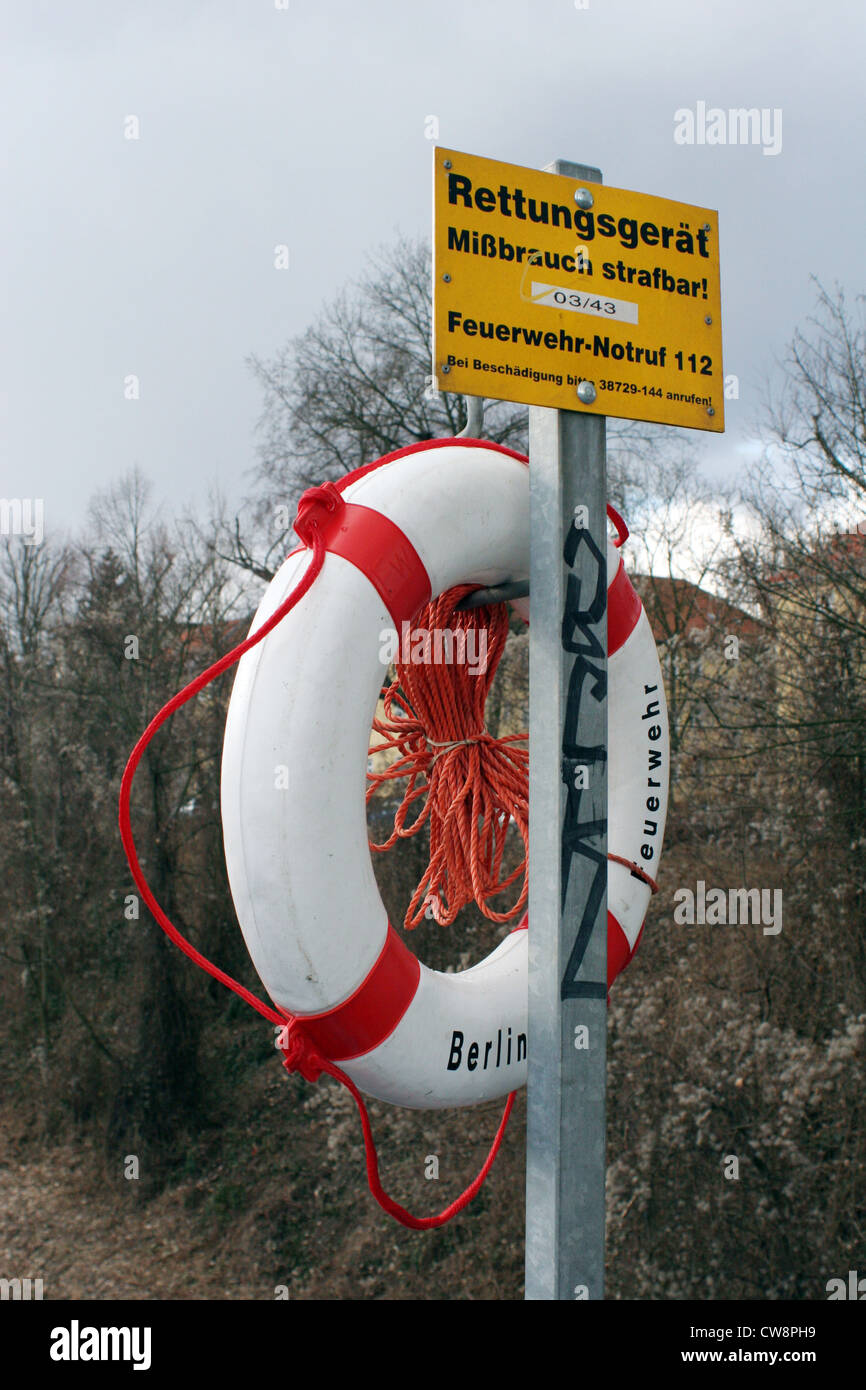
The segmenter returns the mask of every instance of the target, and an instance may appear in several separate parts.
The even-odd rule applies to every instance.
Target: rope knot
[[[437,741],[426,737],[426,742],[429,748],[435,750],[430,758],[429,767],[431,768],[439,758],[463,746],[470,746],[477,743],[496,743],[496,739],[484,728],[481,732],[467,737],[445,741]]]
[[[324,1060],[296,1019],[290,1019],[277,1037],[277,1045],[284,1055],[283,1064],[289,1073],[297,1071],[310,1083],[315,1083],[324,1069]]]
[[[330,481],[324,484],[306,489],[299,500],[297,514],[293,525],[297,535],[306,546],[312,548],[314,530],[322,530],[326,515],[334,516],[345,507],[344,499],[335,484]]]

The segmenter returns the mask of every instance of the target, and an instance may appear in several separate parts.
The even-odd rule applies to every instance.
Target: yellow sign
[[[724,430],[724,383],[722,360],[717,212],[689,205],[439,148],[434,151],[434,316],[433,377],[440,390],[714,431]]]

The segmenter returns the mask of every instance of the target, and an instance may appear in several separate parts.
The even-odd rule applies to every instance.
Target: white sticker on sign
[[[532,281],[531,290],[532,303],[633,324],[638,324],[638,305],[632,302],[600,297],[590,292],[586,293]]]

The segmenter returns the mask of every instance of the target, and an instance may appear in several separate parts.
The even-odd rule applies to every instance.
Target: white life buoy
[[[369,1095],[414,1109],[470,1105],[505,1094],[524,1084],[527,1070],[527,931],[514,930],[482,961],[459,974],[436,972],[421,964],[390,925],[374,877],[368,843],[365,790],[369,736],[383,677],[379,635],[411,619],[425,601],[460,583],[488,587],[529,577],[528,470],[521,454],[481,441],[445,440],[405,448],[321,490],[327,551],[320,575],[305,596],[239,663],[227,717],[222,768],[222,815],[228,877],[239,921],[254,965],[275,1003],[299,1019],[314,1044]],[[656,876],[667,806],[668,730],[661,671],[651,629],[615,547],[608,544],[609,865],[608,870],[609,979],[629,960],[638,942],[650,895],[650,883],[631,868]],[[256,631],[286,598],[310,564],[311,550],[302,547],[287,558],[267,589],[250,631]]]

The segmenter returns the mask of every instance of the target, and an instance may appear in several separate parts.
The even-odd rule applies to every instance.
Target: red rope
[[[442,594],[418,613],[395,662],[396,678],[384,695],[382,717],[375,719],[372,727],[382,740],[369,747],[371,756],[395,751],[398,757],[382,771],[369,771],[367,800],[392,781],[409,778],[390,836],[383,844],[370,843],[373,850],[384,851],[430,824],[429,864],[409,904],[404,925],[410,930],[421,922],[429,905],[438,924],[451,925],[462,907],[473,900],[488,919],[501,924],[521,915],[528,898],[528,750],[512,746],[528,739],[525,732],[495,739],[484,726],[486,700],[509,633],[508,614],[505,603],[459,611],[456,606],[476,585],[460,585]],[[523,841],[523,858],[512,873],[504,877],[501,867],[508,829],[513,822]],[[518,899],[507,911],[494,911],[487,901],[523,877]],[[409,823],[409,813],[420,799],[422,808]],[[447,659],[435,663],[436,654]]]
[[[130,795],[135,774],[145,750],[157,732],[176,711],[191,700],[207,685],[227,670],[277,626],[311,587],[322,567],[325,553],[324,544],[316,531],[313,537],[313,558],[302,579],[269,619],[254,633],[209,667],[173,697],[152,720],[136,744],[127,762],[121,782],[119,804],[119,823],[121,838],[133,877],[150,912],[172,941],[197,965],[236,993],[263,1016],[275,1023],[284,1023],[287,1016],[270,1008],[238,982],[210,962],[187,941],[166,915],[154,896],[141,868],[132,834],[130,814]]]
[[[647,884],[651,888],[651,892],[654,896],[659,890],[658,883],[643,869],[636,863],[626,858],[608,851],[607,858],[629,869],[632,874]]]
[[[270,633],[310,589],[322,568],[326,551],[315,517],[316,509],[323,506],[332,511],[334,503],[326,485],[306,491],[301,500],[295,529],[312,551],[312,560],[294,589],[265,623],[176,694],[150,722],[129,756],[121,782],[119,801],[119,824],[121,838],[134,881],[152,915],[174,944],[198,966],[226,986],[272,1023],[283,1026],[279,1041],[287,1071],[298,1071],[311,1083],[324,1071],[348,1089],[358,1108],[364,1138],[368,1186],[379,1206],[400,1223],[417,1231],[443,1226],[477,1195],[490,1170],[501,1145],[516,1093],[509,1094],[500,1124],[481,1170],[464,1192],[437,1215],[416,1218],[384,1191],[379,1177],[378,1158],[365,1102],[354,1083],[339,1067],[321,1055],[303,1031],[302,1021],[282,1010],[274,1010],[194,948],[169,919],[151,891],[140,864],[131,828],[130,801],[133,781],[142,756],[156,733],[177,710],[190,701],[207,685],[239,661],[242,656]]]
[[[497,1132],[482,1168],[464,1192],[437,1215],[417,1217],[391,1198],[382,1188],[379,1176],[378,1159],[365,1103],[356,1086],[342,1070],[321,1056],[300,1029],[289,1024],[278,1040],[285,1053],[285,1065],[289,1071],[298,1070],[307,1080],[315,1081],[322,1070],[339,1081],[351,1092],[358,1109],[365,1143],[367,1177],[370,1190],[381,1208],[405,1226],[417,1230],[432,1229],[443,1225],[467,1205],[477,1194],[489,1173],[501,1144],[517,1092],[509,1093]]]

